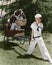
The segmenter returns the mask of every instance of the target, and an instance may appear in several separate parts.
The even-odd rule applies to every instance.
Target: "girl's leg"
[[[34,49],[36,45],[36,41],[34,40],[30,42],[30,45],[28,49],[27,54],[30,54],[28,55],[32,54]]]
[[[40,51],[42,55],[45,60],[49,60],[52,64],[52,61],[49,53],[45,45],[42,37],[40,37],[38,43]]]

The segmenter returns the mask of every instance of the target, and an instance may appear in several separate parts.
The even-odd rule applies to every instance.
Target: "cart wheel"
[[[9,41],[8,37],[4,36],[4,44],[7,45]]]
[[[25,40],[21,40],[20,43],[21,44],[23,45],[25,42]]]

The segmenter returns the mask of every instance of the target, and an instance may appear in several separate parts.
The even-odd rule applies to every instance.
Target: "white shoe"
[[[30,55],[31,55],[33,54],[27,53],[25,54]]]
[[[44,60],[49,60],[46,58],[44,58]]]
[[[52,59],[51,59],[49,61],[52,65]],[[49,60],[45,58],[44,58],[44,60]]]
[[[46,58],[44,58],[44,60],[49,60]]]
[[[49,61],[52,65],[52,59],[51,59]]]

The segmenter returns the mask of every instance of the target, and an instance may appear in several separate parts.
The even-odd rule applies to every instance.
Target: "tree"
[[[2,6],[0,6],[0,8],[6,8],[4,9],[8,12],[7,13],[3,19],[2,21],[5,19],[5,22],[2,22],[3,23],[7,22],[8,16],[9,18],[12,13],[13,15],[13,12],[17,9],[22,8],[24,11],[26,15],[27,21],[27,23],[25,27],[26,31],[29,31],[30,30],[30,26],[31,24],[34,20],[34,15],[37,13],[41,13],[43,17],[42,22],[43,22],[45,27],[44,30],[47,31],[52,32],[52,0],[16,0],[15,2],[8,5]]]

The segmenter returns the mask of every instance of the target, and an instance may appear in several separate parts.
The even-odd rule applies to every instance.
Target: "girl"
[[[32,30],[31,39],[30,45],[28,49],[27,54],[30,54],[28,55],[32,54],[33,51],[36,45],[37,44],[38,44],[40,51],[44,60],[48,60],[51,64],[52,62],[52,60],[48,51],[45,45],[42,37],[42,33],[41,33],[43,29],[43,25],[41,21],[42,15],[40,14],[36,14],[35,17],[35,23],[34,21],[31,25]]]

